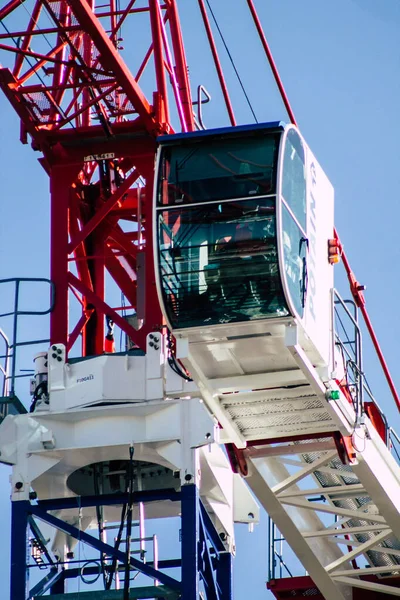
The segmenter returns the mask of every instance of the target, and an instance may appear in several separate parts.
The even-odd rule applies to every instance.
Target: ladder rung
[[[108,530],[115,529],[119,529],[120,525],[121,524],[116,524],[114,525],[107,525],[103,527],[103,529]],[[139,521],[135,521],[130,525],[133,527],[138,527],[140,526],[140,522]]]

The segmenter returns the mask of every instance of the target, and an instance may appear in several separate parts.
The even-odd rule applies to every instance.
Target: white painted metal
[[[376,593],[392,595],[396,596],[400,596],[400,589],[393,586],[385,585],[361,580],[345,576],[338,577],[334,577],[337,582],[355,587],[372,591]]]
[[[12,500],[26,500],[33,488],[40,499],[77,496],[69,483],[69,476],[81,468],[104,461],[129,459],[129,446],[134,446],[134,459],[164,467],[181,475],[176,481],[177,488],[189,478],[198,485],[201,497],[218,531],[225,533],[227,548],[234,549],[233,521],[257,523],[260,509],[242,479],[233,474],[226,456],[218,445],[218,427],[206,408],[202,398],[161,399],[118,403],[112,402],[99,406],[95,386],[84,396],[84,404],[90,398],[94,405],[84,407],[54,410],[60,398],[68,405],[77,401],[76,386],[68,387],[68,378],[63,377],[69,366],[56,362],[57,378],[53,378],[50,366],[50,401],[46,409],[29,414],[7,417],[1,426],[0,437],[1,457],[3,462],[13,465],[12,482]],[[95,509],[86,508],[81,510],[77,509],[58,512],[57,516],[84,529],[96,525]],[[176,516],[180,513],[179,505],[169,502],[152,502],[145,508],[148,518]],[[59,532],[53,538],[53,551],[59,556],[64,556],[74,547],[74,541]],[[120,516],[120,507],[104,507],[104,521],[117,522]],[[154,373],[157,380],[156,364],[147,369],[147,378]],[[136,377],[140,380],[142,373],[135,368]],[[132,384],[129,373],[124,383]],[[132,518],[139,518],[137,508]],[[131,395],[137,394],[133,386]],[[96,366],[95,358],[92,365],[89,369]]]
[[[339,596],[351,598],[351,587],[357,587],[397,595],[399,589],[377,583],[360,581],[357,577],[367,574],[397,575],[400,571],[400,538],[393,525],[398,528],[400,492],[400,469],[367,418],[365,426],[357,429],[357,436],[365,442],[353,465],[343,466],[335,451],[325,448],[318,450],[310,445],[311,453],[307,453],[307,443],[292,444],[300,450],[296,458],[288,458],[286,448],[282,446],[282,456],[278,456],[279,446],[275,446],[275,459],[245,451],[251,466],[247,481],[250,487],[266,509],[326,600],[336,600]],[[323,515],[336,516],[334,526],[319,520],[319,526],[309,527],[312,519],[323,519]],[[354,559],[361,559],[361,567],[367,563],[368,568],[353,569]],[[328,550],[329,546],[335,550],[335,558]],[[385,461],[385,470],[380,463],[381,459]],[[287,463],[291,469],[290,474],[285,467]],[[324,481],[332,481],[328,486]]]

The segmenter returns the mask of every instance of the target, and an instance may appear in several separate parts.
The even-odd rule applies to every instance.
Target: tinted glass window
[[[288,288],[294,306],[299,316],[303,317],[306,297],[307,285],[307,271],[306,256],[308,243],[303,231],[299,227],[288,211],[284,204],[282,206],[282,236],[284,260],[284,266]]]
[[[277,152],[280,136],[275,134],[265,134],[253,137],[199,141],[189,144],[167,146],[163,149],[159,174],[158,203],[166,205],[186,204],[273,194],[276,188]]]
[[[291,129],[288,134],[285,144],[282,180],[282,194],[284,199],[303,229],[306,230],[306,189],[305,166],[305,156],[304,147],[301,139],[296,131]]]
[[[275,198],[231,202],[211,203],[200,206],[185,207],[159,211],[159,265],[162,290],[169,319],[173,328],[180,328],[243,321],[288,315],[279,274],[277,251],[275,205]]]

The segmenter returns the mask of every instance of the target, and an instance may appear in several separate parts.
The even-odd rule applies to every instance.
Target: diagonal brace
[[[36,506],[32,506],[30,509],[31,514],[59,530],[76,539],[109,556],[114,557],[122,563],[126,563],[126,557],[125,553],[102,541],[97,539],[74,526],[48,513]],[[159,581],[171,589],[179,591],[181,586],[180,582],[144,563],[130,556],[130,566],[147,576]]]
[[[135,169],[123,182],[118,188],[87,223],[84,226],[70,242],[68,248],[68,254],[72,253],[101,222],[111,211],[125,193],[127,193],[131,185],[135,182],[139,175]]]

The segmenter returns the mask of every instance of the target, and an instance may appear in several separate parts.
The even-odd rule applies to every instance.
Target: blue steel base
[[[28,600],[43,596],[49,591],[53,594],[64,594],[66,580],[80,577],[81,567],[64,569],[45,547],[37,522],[42,521],[61,531],[109,557],[117,560],[119,565],[126,565],[126,554],[49,513],[60,509],[124,504],[128,502],[128,494],[91,496],[39,501],[33,505],[28,501],[12,501],[11,585],[10,600]],[[206,600],[232,600],[232,556],[225,548],[209,516],[199,498],[197,487],[193,484],[185,484],[179,492],[168,490],[134,493],[134,503],[169,500],[181,502],[181,521],[182,541],[180,558],[160,561],[158,570],[154,568],[151,563],[145,563],[132,557],[129,559],[131,567],[154,580],[158,580],[162,585],[174,592],[183,600],[199,600],[201,590]],[[43,564],[41,568],[46,569],[46,575],[29,591],[29,544],[33,539],[40,548]],[[181,567],[181,581],[166,574],[165,569]],[[92,571],[97,572],[98,568],[94,566]],[[61,597],[68,599],[68,593]],[[89,573],[85,567],[85,575]],[[103,592],[99,591],[99,599]]]

